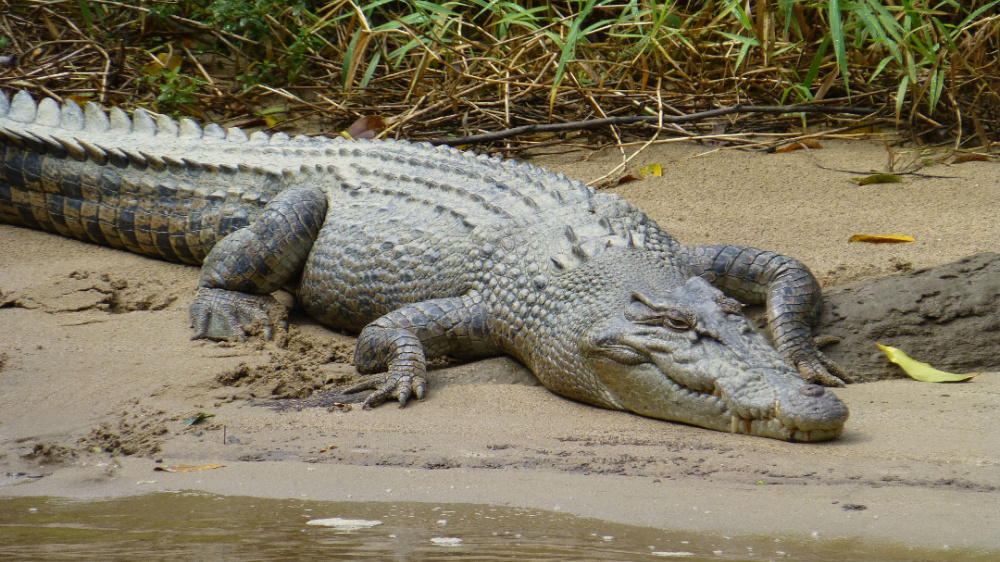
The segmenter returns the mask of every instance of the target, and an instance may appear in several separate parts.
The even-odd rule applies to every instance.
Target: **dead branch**
[[[743,113],[754,113],[778,115],[792,113],[806,113],[830,115],[845,114],[860,116],[869,116],[879,111],[875,108],[808,105],[770,106],[750,106],[743,103],[732,106],[679,116],[643,115],[622,116],[561,123],[541,124],[530,124],[491,133],[444,139],[434,139],[427,142],[436,145],[457,145],[480,144],[502,140],[521,135],[543,133],[557,133],[570,131],[589,130],[612,126],[645,123],[679,124],[696,122],[720,116]]]

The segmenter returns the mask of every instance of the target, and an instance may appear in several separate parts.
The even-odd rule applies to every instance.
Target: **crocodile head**
[[[552,347],[576,347],[575,388],[555,391],[602,406],[631,411],[645,416],[686,423],[711,429],[796,441],[823,441],[839,436],[849,413],[846,406],[830,390],[804,381],[742,314],[741,305],[702,279],[686,275],[683,265],[652,263],[647,253],[619,250],[604,259],[598,258],[577,268],[572,284],[577,286],[582,300],[559,320],[572,331]],[[580,282],[599,289],[586,290]],[[568,369],[563,355],[561,369]]]

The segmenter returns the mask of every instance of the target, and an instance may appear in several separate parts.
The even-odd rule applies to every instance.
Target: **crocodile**
[[[849,410],[827,387],[842,384],[836,369],[815,346],[810,328],[821,302],[818,283],[803,263],[776,253],[733,245],[684,247],[628,201],[532,165],[442,146],[393,140],[362,140],[255,133],[137,110],[131,115],[119,109],[32,96],[24,91],[0,99],[0,221],[202,268],[190,315],[195,338],[236,341],[287,327],[284,311],[272,294],[282,288],[289,290],[306,313],[328,327],[358,334],[354,360],[364,379],[342,392],[363,394],[366,408],[394,399],[401,405],[426,395],[426,360],[444,355],[462,360],[505,354],[520,360],[551,392],[589,404],[712,429],[794,441],[824,441],[841,435]],[[742,313],[743,304],[765,304],[771,339],[755,328]]]

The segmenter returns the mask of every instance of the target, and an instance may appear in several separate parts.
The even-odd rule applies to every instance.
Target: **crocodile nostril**
[[[818,397],[824,394],[825,390],[822,386],[814,384],[807,384],[807,385],[800,387],[799,391],[802,395],[810,397]]]

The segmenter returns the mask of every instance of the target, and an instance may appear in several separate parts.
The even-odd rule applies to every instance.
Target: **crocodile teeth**
[[[734,414],[731,418],[731,433],[741,433],[750,435],[752,432],[753,420],[740,417]]]

